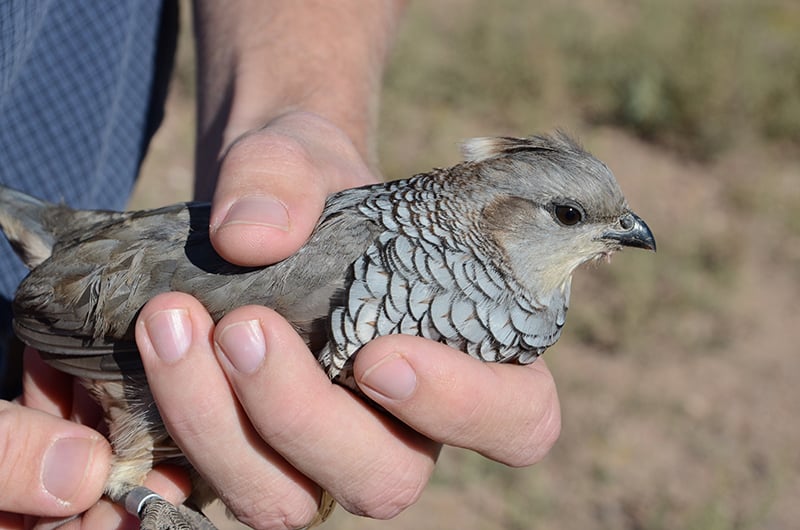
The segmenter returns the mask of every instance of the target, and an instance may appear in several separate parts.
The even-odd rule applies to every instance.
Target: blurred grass
[[[599,125],[612,125],[669,150],[677,156],[706,161],[752,143],[757,147],[765,142],[789,146],[793,153],[800,142],[800,4],[790,1],[719,0],[631,1],[537,2],[535,7],[523,0],[504,0],[488,8],[474,1],[444,1],[435,5],[413,4],[387,76],[382,119],[382,159],[386,175],[395,178],[454,162],[456,140],[464,136],[525,133],[544,124],[583,132]],[[695,315],[678,335],[688,346],[726,346],[729,298],[738,277],[743,244],[733,224],[695,218],[678,227],[679,236],[665,241],[660,260],[644,255],[627,257],[630,267],[599,267],[591,273],[601,279],[607,310],[572,313],[571,328],[584,341],[605,350],[632,346],[641,337],[624,331],[645,324],[644,319],[662,321],[665,314]],[[708,210],[732,207],[724,213],[779,215],[794,233],[800,225],[800,206],[796,189],[787,196],[770,175],[760,175],[762,186],[754,186],[751,178],[733,173],[721,177],[728,183]]]
[[[800,30],[800,6],[795,2],[755,2],[751,0],[673,1],[644,0],[639,2],[622,28],[610,32],[599,24],[589,25],[589,37],[568,38],[571,58],[570,83],[591,118],[598,121],[616,123],[644,136],[676,147],[695,156],[708,157],[751,135],[796,142],[800,139],[800,51],[796,38]],[[577,20],[586,21],[585,13],[577,12]]]
[[[800,4],[794,0],[576,0],[572,2],[509,0],[444,0],[411,3],[386,79],[381,116],[380,153],[385,176],[399,178],[458,161],[457,143],[464,138],[497,134],[523,135],[560,127],[574,133],[613,169],[633,209],[649,222],[659,242],[657,255],[631,251],[577,273],[565,336],[546,356],[558,382],[564,417],[562,438],[544,462],[527,470],[508,468],[462,450],[446,449],[420,502],[395,520],[376,523],[338,511],[324,528],[392,528],[697,530],[792,529],[800,518],[800,455],[795,446],[800,433],[795,411],[800,400],[797,316],[800,310]],[[185,37],[166,125],[153,144],[138,205],[173,201],[165,187],[187,197],[191,163],[193,76]]]
[[[704,160],[753,137],[797,144],[800,140],[800,47],[796,38],[800,33],[800,4],[794,1],[720,0],[631,1],[539,2],[534,6],[524,0],[505,0],[488,7],[473,1],[444,1],[435,6],[412,6],[407,30],[401,37],[395,61],[387,76],[384,129],[393,131],[409,122],[394,116],[392,109],[407,106],[433,123],[420,142],[435,142],[447,133],[464,109],[470,109],[471,119],[484,132],[520,130],[525,124],[547,122],[560,115],[568,126],[579,120],[623,127],[635,134]]]

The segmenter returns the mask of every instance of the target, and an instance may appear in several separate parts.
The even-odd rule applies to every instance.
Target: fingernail
[[[156,312],[146,320],[145,325],[150,341],[156,354],[167,363],[174,363],[181,359],[187,352],[191,344],[192,326],[188,311],[184,309],[172,309]]]
[[[256,371],[261,364],[266,354],[265,338],[258,320],[249,320],[228,325],[219,333],[217,343],[219,352],[226,357],[236,370],[245,374],[250,374]]]
[[[63,502],[69,502],[81,488],[90,465],[97,441],[89,438],[60,438],[49,447],[44,457],[42,472],[42,484],[49,493]]]
[[[360,384],[389,399],[396,400],[404,400],[411,396],[416,387],[416,375],[412,367],[403,356],[397,353],[388,355],[372,366],[366,369],[360,379]]]
[[[227,225],[251,225],[277,228],[288,232],[289,219],[286,207],[279,201],[274,198],[266,196],[252,196],[240,198],[231,206],[222,222],[217,229]]]

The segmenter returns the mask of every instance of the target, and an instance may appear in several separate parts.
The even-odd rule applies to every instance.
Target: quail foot
[[[148,388],[134,340],[134,324],[139,310],[155,294],[178,290],[196,296],[216,321],[238,305],[261,304],[280,312],[300,333],[332,381],[357,391],[351,364],[360,347],[378,336],[401,333],[420,336],[441,342],[487,362],[531,363],[559,338],[566,318],[572,273],[580,264],[608,256],[624,247],[657,248],[649,227],[630,209],[610,169],[562,133],[551,136],[480,138],[465,142],[463,163],[401,180],[338,192],[329,197],[322,215],[308,242],[294,256],[268,267],[245,268],[226,263],[208,241],[209,204],[187,203],[135,212],[82,211],[44,202],[8,188],[0,189],[0,226],[31,272],[19,288],[14,303],[14,329],[21,340],[42,352],[52,366],[79,377],[104,408],[116,459],[106,487],[107,495],[141,517],[143,529],[214,528],[201,514],[184,506],[175,507],[140,487],[151,467],[167,461],[191,468],[165,428]],[[201,507],[215,496],[195,472],[193,502]]]

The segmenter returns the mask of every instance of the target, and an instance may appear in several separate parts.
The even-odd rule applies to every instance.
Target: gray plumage
[[[134,319],[145,302],[159,292],[182,291],[197,296],[217,321],[229,310],[248,303],[273,307],[296,327],[331,378],[354,389],[351,360],[360,347],[377,336],[398,333],[417,335],[445,343],[484,361],[530,363],[559,338],[566,317],[572,271],[579,265],[628,246],[656,249],[648,226],[630,211],[609,169],[564,135],[521,138],[483,138],[465,143],[465,162],[403,180],[343,191],[329,196],[322,216],[307,244],[294,255],[269,267],[245,268],[228,264],[213,250],[208,237],[209,205],[187,203],[141,212],[86,212],[48,204],[7,188],[0,190],[0,225],[32,271],[19,288],[14,304],[16,334],[26,343],[42,351],[53,366],[85,379],[101,401],[144,402],[145,406],[123,418],[109,417],[113,432],[141,429],[171,458],[179,457],[152,406],[133,338]],[[139,443],[137,436],[127,432],[113,440],[118,456]],[[136,481],[127,475],[108,487],[117,499]],[[153,466],[152,459],[138,467]]]

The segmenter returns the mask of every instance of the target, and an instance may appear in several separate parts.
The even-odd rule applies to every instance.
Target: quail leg
[[[183,505],[175,506],[154,492],[144,487],[136,487],[125,495],[125,507],[128,512],[138,517],[141,521],[140,530],[217,530],[213,523],[201,513]]]

